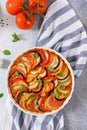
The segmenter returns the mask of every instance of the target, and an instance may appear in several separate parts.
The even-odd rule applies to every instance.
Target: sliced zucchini
[[[38,83],[38,80],[36,79],[32,82],[30,82],[28,86],[29,90],[30,91],[35,92],[39,92],[41,89],[43,84],[41,79]]]
[[[44,78],[47,74],[47,72],[45,68],[42,68],[42,71],[39,73],[38,78]]]
[[[29,73],[33,75],[40,73],[42,69],[42,67],[39,67],[34,69]]]
[[[59,60],[57,56],[55,54],[54,57],[53,61],[48,67],[50,66],[51,67],[54,69],[56,69],[57,68],[59,64]]]
[[[19,104],[23,109],[28,110],[27,106],[26,105],[27,100],[28,100],[31,95],[31,94],[28,93],[30,92],[22,92],[21,94],[20,92],[19,99]]]
[[[59,85],[58,84],[57,88],[60,93],[64,94],[68,94],[69,91],[65,90],[64,91],[65,86]]]
[[[31,65],[29,61],[26,57],[23,56],[21,59],[21,63],[22,63],[26,66],[27,72],[28,73],[29,73],[31,69]]]
[[[59,63],[57,68],[50,74],[52,75],[56,75],[60,73],[62,69],[64,63],[63,60],[59,59]]]
[[[57,80],[61,80],[66,79],[70,72],[69,71],[68,67],[65,65],[64,66],[59,74],[58,74],[55,76],[59,79]]]
[[[60,93],[57,88],[55,89],[54,90],[54,96],[55,94],[54,98],[59,101],[63,101],[67,98],[69,94],[68,93],[64,94],[65,93]]]
[[[59,80],[59,84],[63,86],[68,86],[72,81],[72,79],[70,73],[69,74],[64,80]]]
[[[17,63],[19,64],[12,66],[11,70],[9,75],[11,76],[15,71],[20,72],[18,73],[22,74],[25,78],[27,73],[25,65],[21,63]]]
[[[16,80],[16,81],[12,83],[10,87],[12,88],[12,86],[19,86],[24,85],[26,88],[27,86],[26,82],[22,79],[20,79]]]

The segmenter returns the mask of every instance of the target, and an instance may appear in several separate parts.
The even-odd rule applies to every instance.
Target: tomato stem
[[[42,13],[38,12],[36,13],[41,16],[43,19],[44,17],[44,15]]]
[[[32,15],[34,13],[30,8],[29,9],[26,1],[23,5],[23,11],[25,9],[31,13]]]

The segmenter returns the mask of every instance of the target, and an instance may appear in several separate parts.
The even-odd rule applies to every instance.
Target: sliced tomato
[[[46,107],[44,105],[45,101],[47,97],[45,95],[44,97],[40,97],[38,101],[39,109],[43,112],[49,112],[50,110]]]
[[[47,80],[51,78],[51,74],[50,71],[47,70],[47,74],[43,79],[43,80]]]
[[[33,52],[28,53],[24,54],[24,57],[26,57],[30,63],[31,65],[31,69],[33,69],[39,64],[41,60],[40,55],[38,58],[34,58],[34,54],[36,53]]]
[[[21,86],[23,85],[16,85],[18,86],[15,85],[11,87],[11,91],[14,98],[15,98],[16,102],[18,102],[18,95],[23,91],[28,91],[28,88],[26,87]]]
[[[42,60],[41,61],[39,65],[39,66],[43,66],[47,64],[47,61],[46,56],[43,49],[35,48],[34,51],[38,52],[41,57]]]
[[[44,78],[47,74],[47,72],[45,68],[42,68],[41,72],[39,73],[38,78]]]
[[[27,73],[25,65],[21,63],[19,63],[17,64],[12,66],[10,71],[9,76],[10,76],[15,72],[17,71],[18,72],[24,76],[25,77],[26,77],[26,73]]]
[[[47,106],[52,112],[52,110],[56,110],[61,107],[64,101],[58,101],[50,95],[46,100],[45,102],[45,106]]]
[[[16,80],[23,79],[23,76],[20,74],[17,75],[19,76],[15,75],[15,72],[9,79],[9,86],[13,84],[12,83],[16,81]]]
[[[59,74],[62,70],[62,68],[64,64],[63,60],[60,59],[60,62],[58,66],[51,74],[51,75],[55,75]]]
[[[29,110],[32,112],[37,112],[35,113],[39,112],[40,113],[39,109],[37,108],[36,107],[36,102],[37,96],[34,95],[34,99],[33,101],[30,97],[27,101],[26,104],[26,106],[28,109]]]
[[[51,65],[54,59],[54,57],[53,53],[52,53],[48,51],[47,52],[49,57],[48,58],[47,64],[44,66],[46,67],[50,66],[50,63]]]
[[[23,85],[27,87],[27,84],[24,79],[17,79],[13,81],[11,85],[12,86],[8,86],[11,88],[13,86],[19,86]]]

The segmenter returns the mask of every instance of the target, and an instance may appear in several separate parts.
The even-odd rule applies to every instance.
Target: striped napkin
[[[65,56],[70,63],[72,68],[74,72],[75,78],[79,77],[83,70],[87,60],[87,36],[84,28],[82,24],[78,18],[76,14],[70,5],[66,0],[57,0],[49,7],[44,20],[41,27],[39,34],[38,39],[36,43],[36,46],[43,46],[47,48],[51,48],[59,52],[64,56]],[[64,128],[64,120],[62,112],[62,110],[52,115],[46,116],[40,116],[40,117],[28,115],[24,113],[21,111],[11,103],[9,99],[8,100],[6,105],[6,109],[3,124],[3,128],[2,130],[43,130],[63,130]]]

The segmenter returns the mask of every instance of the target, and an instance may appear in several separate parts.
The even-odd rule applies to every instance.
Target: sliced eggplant
[[[55,54],[53,60],[53,61],[48,67],[50,66],[51,67],[54,69],[56,69],[57,68],[59,64],[59,60],[57,56]]]
[[[60,73],[55,76],[59,79],[57,80],[62,80],[66,79],[70,72],[67,66],[65,65],[64,65]]]
[[[54,90],[54,98],[59,101],[65,101],[66,99],[69,95],[69,93],[65,93],[64,95],[64,93],[60,93],[58,89],[56,87]]]
[[[62,107],[60,106],[64,103],[61,101],[59,101],[54,98],[50,95],[51,96],[48,96],[44,104],[45,108],[46,107],[51,111],[58,109],[60,107]]]
[[[36,104],[37,98],[37,96],[33,95],[31,95],[28,99],[26,103],[26,105],[27,109],[33,112],[38,113],[38,112],[40,113],[42,112],[38,109],[38,105]],[[33,97],[35,98],[30,98]]]
[[[49,112],[50,111],[47,107],[46,108],[44,104],[45,102],[47,97],[46,96],[42,97],[44,96],[39,96],[36,101],[37,106],[38,104],[38,109],[42,112]]]
[[[72,78],[70,74],[69,72],[69,74],[65,79],[61,80],[59,80],[59,84],[63,86],[67,86],[72,82]]]
[[[63,60],[59,59],[59,63],[57,68],[50,74],[52,75],[56,75],[60,73],[62,69],[64,63]]]
[[[62,88],[65,88],[65,86],[59,85],[57,87],[58,91],[62,94],[68,94],[70,92]]]
[[[27,87],[23,85],[15,85],[11,87],[11,90],[12,94],[16,101],[18,101],[18,96],[21,92],[26,91],[28,91]]]

